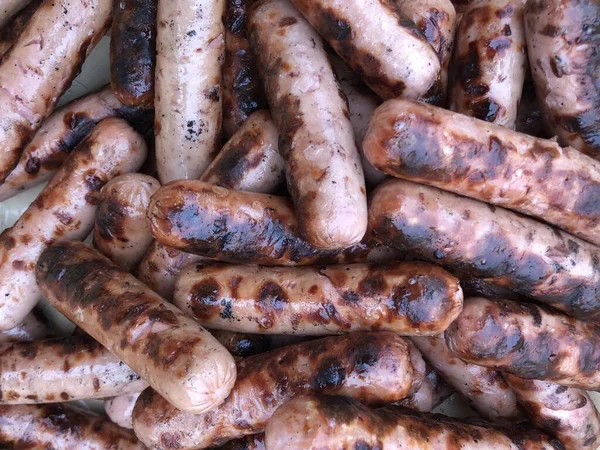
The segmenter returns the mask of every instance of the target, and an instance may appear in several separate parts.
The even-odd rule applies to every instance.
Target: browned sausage
[[[209,410],[222,402],[230,392],[236,377],[236,368],[232,357],[212,335],[176,308],[165,301],[126,271],[116,266],[99,253],[79,242],[55,244],[43,252],[38,262],[36,271],[37,279],[44,297],[56,308],[119,357],[178,408],[196,413]]]
[[[41,312],[34,309],[31,313],[27,315],[19,325],[7,331],[0,331],[0,343],[13,342],[28,342],[43,339],[49,335],[48,324],[47,318],[43,316]]]
[[[400,402],[399,404],[423,412],[430,412],[445,401],[449,397],[455,392],[431,365],[426,364],[425,375],[421,384],[417,391],[410,396]]]
[[[246,358],[238,362],[238,378],[231,394],[221,406],[205,414],[197,415],[180,412],[149,388],[143,392],[135,406],[133,416],[134,430],[151,449],[198,449],[219,445],[233,439],[262,431],[274,411],[283,403],[294,396],[312,393],[347,395],[368,403],[375,404],[400,400],[417,388],[422,379],[414,380],[415,371],[406,341],[391,332],[355,333],[344,336],[326,338],[298,344]]]
[[[0,60],[13,46],[16,41],[23,31],[33,15],[37,10],[42,0],[33,0],[24,8],[12,17],[6,25],[0,27]]]
[[[114,4],[114,17],[111,31],[110,52],[110,65],[111,85],[119,101],[125,105],[132,107],[145,108],[154,108],[154,77],[156,57],[156,14],[157,0],[116,0]]]
[[[263,335],[244,333],[239,333],[231,331],[219,330],[210,330],[211,334],[235,357],[246,357],[266,352],[269,348],[269,339]]]
[[[476,277],[548,304],[575,317],[593,321],[600,313],[600,249],[586,242],[546,225],[512,212],[430,187],[397,180],[380,186],[373,195],[370,207],[370,226],[375,237],[390,246],[419,258],[434,261],[454,271]]]

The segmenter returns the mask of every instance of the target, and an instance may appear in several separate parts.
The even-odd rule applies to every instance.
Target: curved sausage
[[[403,400],[399,404],[418,411],[426,412],[430,412],[445,401],[449,397],[455,392],[430,364],[426,363],[425,374],[421,385],[415,393]]]
[[[35,280],[35,264],[43,250],[57,240],[83,240],[93,228],[94,216],[101,188],[111,179],[120,174],[137,170],[142,164],[146,156],[146,146],[141,136],[120,119],[106,119],[81,143],[36,199],[12,227],[5,230],[0,236],[0,330],[7,330],[19,324],[40,299],[40,292]]]
[[[140,392],[148,386],[137,374],[100,344],[87,335],[38,341],[0,344],[0,403],[11,404],[42,403],[50,403],[84,399],[101,398]]]
[[[600,388],[600,326],[590,322],[582,322],[538,305],[501,300],[494,301],[482,298],[471,298],[466,300],[463,312],[446,332],[445,337],[449,348],[455,355],[464,360],[478,365],[494,368],[523,378],[552,381],[559,384],[593,390]]]
[[[20,11],[16,14],[4,25],[0,25],[0,60],[13,46],[16,41],[23,31],[33,15],[37,11],[42,0],[33,0]]]
[[[455,356],[448,348],[442,335],[431,337],[412,337],[412,341],[422,353],[424,357],[444,378],[455,390],[467,400],[472,408],[486,420],[492,423],[515,423],[519,417],[519,410],[516,397],[500,373],[492,369],[465,362]]]
[[[531,137],[445,110],[419,103],[395,99],[383,105],[373,115],[371,127],[363,145],[366,156],[375,167],[390,175],[433,186],[524,213],[544,220],[593,243],[600,244],[600,204],[597,200],[600,195],[600,163],[571,148],[561,148],[556,142]]]
[[[449,97],[451,110],[511,129],[515,128],[518,107],[522,92],[526,73],[527,61],[523,14],[525,0],[491,0],[474,2],[464,14],[457,29],[454,54],[452,59],[451,86]]]
[[[114,15],[111,31],[110,52],[110,71],[111,85],[120,102],[130,107],[147,108],[154,108],[154,81],[156,57],[156,18],[157,0],[122,0],[115,2]]]
[[[357,333],[344,336],[326,338],[293,345],[238,361],[238,378],[231,394],[221,406],[205,414],[197,415],[179,412],[153,391],[149,389],[144,391],[136,404],[133,414],[134,430],[151,449],[197,449],[221,445],[230,440],[261,432],[274,411],[283,403],[294,396],[312,393],[347,395],[372,404],[399,400],[418,387],[418,382],[413,377],[414,372],[407,342],[391,332]]]
[[[598,26],[600,19],[600,3],[588,0],[533,0],[527,2],[525,13],[525,27],[528,53],[538,98],[553,134],[558,135],[559,141],[563,146],[572,146],[594,158],[600,159],[600,88],[597,75],[600,63],[600,56],[596,50],[600,44],[600,33]]]
[[[563,232],[518,214],[433,188],[398,180],[380,186],[373,195],[370,207],[370,226],[376,239],[420,259],[431,260],[455,272],[476,277],[548,304],[573,316],[587,320],[593,320],[600,315],[600,249]]]
[[[132,413],[135,403],[141,393],[135,393],[137,394],[123,395],[105,400],[104,405],[105,412],[112,422],[123,428],[129,429],[133,429]]]
[[[273,268],[269,267],[230,265],[192,266],[183,271],[177,281],[173,303],[206,327],[248,333],[315,335],[338,334],[353,331],[370,331],[381,330],[392,331],[401,335],[431,335],[443,332],[462,310],[462,292],[458,280],[436,265],[417,262],[403,262],[386,265],[362,264],[342,266]]]
[[[93,240],[94,247],[116,264],[128,271],[134,270],[144,256],[153,239],[146,218],[147,208],[151,197],[160,187],[160,183],[155,179],[149,176],[135,173],[123,175],[113,179],[102,189],[96,213]]]
[[[505,374],[506,380],[516,394],[531,420],[541,429],[560,440],[563,444],[566,450],[572,450],[597,449],[600,442],[600,417],[596,408],[589,395],[585,391],[575,388],[570,388],[545,381],[528,380]]]
[[[52,246],[43,252],[38,262],[36,271],[37,279],[44,297],[56,308],[125,362],[153,387],[180,409],[195,413],[207,411],[223,402],[233,386],[236,376],[236,369],[232,356],[204,329],[177,309],[165,301],[126,271],[116,266],[99,253],[79,242],[70,242]]]
[[[0,331],[0,343],[21,342],[29,342],[43,339],[48,336],[49,332],[47,324],[47,319],[38,311],[34,309],[31,313],[27,315],[19,325],[7,331]]]
[[[225,21],[225,60],[222,73],[223,83],[223,130],[226,136],[232,137],[246,121],[254,111],[266,108],[266,102],[256,66],[255,58],[251,51],[246,31],[249,8],[253,0],[227,0]]]
[[[0,3],[0,28],[3,28],[9,21],[13,17],[21,10],[26,7],[31,0],[2,0]]]
[[[17,164],[25,145],[41,125],[43,120],[51,113],[60,97],[69,87],[73,79],[78,73],[88,53],[105,33],[110,24],[112,0],[92,0],[76,5],[69,0],[45,0],[41,5],[0,66],[0,148],[0,183],[4,181]]]
[[[0,406],[0,445],[7,445],[16,450],[25,449],[47,449],[124,450],[145,450],[144,446],[138,440],[133,433],[114,424],[106,419],[68,405],[56,404],[48,405],[22,405]]]
[[[267,336],[255,334],[243,333],[239,333],[231,331],[219,330],[210,330],[211,334],[235,357],[246,357],[262,353],[268,351],[270,342]]]
[[[224,28],[222,20],[225,10],[225,0],[187,0],[183,1],[158,1],[157,23],[155,97],[155,131],[157,164],[159,179],[163,184],[176,179],[198,179],[220,149],[221,129],[221,68],[224,58]]]
[[[316,248],[339,250],[359,242],[366,233],[367,219],[367,206],[363,171],[355,144],[346,101],[340,88],[320,38],[297,10],[286,0],[262,0],[257,3],[250,14],[249,33],[275,123],[280,133],[278,149],[285,160],[288,185],[297,212],[299,228],[304,239]]]

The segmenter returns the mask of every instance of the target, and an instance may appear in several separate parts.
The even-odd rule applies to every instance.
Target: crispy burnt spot
[[[97,209],[95,222],[98,235],[105,241],[111,242],[116,239],[121,242],[128,242],[125,229],[126,228],[127,212],[122,203],[114,199],[110,194],[107,198],[101,199]]]
[[[221,287],[217,280],[211,277],[194,284],[191,290],[190,301],[190,307],[195,318],[199,320],[208,320],[221,313]]]

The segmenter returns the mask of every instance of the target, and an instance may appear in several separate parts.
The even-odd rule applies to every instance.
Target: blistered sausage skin
[[[52,246],[42,253],[37,265],[36,275],[43,295],[51,304],[126,363],[154,388],[180,409],[196,413],[206,411],[220,404],[229,394],[236,377],[236,369],[232,356],[204,329],[127,272],[119,268],[99,253],[79,242],[70,242]]]
[[[104,410],[111,421],[121,427],[128,429],[133,429],[132,414],[134,406],[141,392],[136,394],[124,395],[105,400],[104,405]]]
[[[88,53],[104,34],[110,23],[112,7],[112,0],[91,0],[75,4],[69,0],[45,0],[41,5],[0,66],[0,164],[0,183],[4,181],[17,164],[24,147],[54,108],[58,100],[78,73]]]
[[[157,23],[155,97],[155,131],[157,164],[159,179],[163,184],[176,179],[198,179],[220,149],[221,129],[221,68],[224,58],[224,27],[222,20],[225,10],[225,0],[186,0],[182,1],[162,1],[158,2]]]
[[[551,381],[562,385],[597,391],[600,387],[600,327],[594,323],[580,321],[541,306],[504,300],[490,300],[482,298],[469,298],[465,302],[464,310],[446,332],[445,337],[449,348],[459,358],[478,365],[489,367],[524,378]]]
[[[85,239],[93,228],[94,216],[101,188],[111,179],[120,174],[135,171],[141,166],[146,156],[146,146],[142,138],[125,122],[120,119],[106,119],[81,143],[36,199],[12,227],[5,230],[0,236],[0,330],[7,330],[17,325],[33,308],[40,298],[40,292],[35,280],[35,264],[43,250],[56,241]]]
[[[178,411],[151,389],[145,390],[136,403],[133,414],[134,429],[150,449],[199,449],[221,445],[230,440],[261,432],[274,411],[283,403],[294,396],[314,393],[346,395],[367,403],[376,404],[400,400],[416,389],[421,380],[417,378],[407,342],[391,332],[371,333],[355,333],[344,336],[326,338],[293,345],[238,361],[238,378],[231,394],[222,405],[211,411],[201,415],[194,415]]]
[[[0,445],[6,445],[15,450],[36,449],[103,450],[145,450],[144,446],[138,440],[132,432],[114,424],[109,420],[68,405],[51,404],[49,405],[20,405],[0,406]]]
[[[65,338],[60,338],[38,341],[0,344],[0,404],[50,403],[86,399],[111,397],[124,394],[139,393],[148,386],[134,371],[112,354],[103,346],[88,336],[74,336]]]
[[[0,25],[0,60],[12,47],[25,28],[30,19],[37,10],[42,1],[43,0],[33,0],[20,11],[16,14],[4,25]],[[2,6],[0,6],[1,11]]]
[[[525,11],[525,26],[530,63],[538,98],[553,134],[558,135],[559,141],[563,146],[571,146],[596,159],[600,159],[600,86],[598,79],[600,60],[597,50],[600,40],[598,25],[600,21],[600,4],[594,1],[584,0],[537,0],[528,2]]]
[[[399,180],[395,180],[379,187],[372,196],[370,208],[370,227],[375,238],[398,250],[419,258],[434,261],[453,272],[473,276],[543,302],[570,315],[587,320],[593,320],[600,315],[600,249],[571,235],[512,212],[430,187]]]
[[[31,313],[27,315],[19,325],[7,331],[0,331],[0,343],[15,342],[26,342],[40,340],[46,338],[50,333],[48,327],[48,320],[43,316],[41,312],[34,309]]]
[[[265,87],[266,94],[279,134],[279,151],[285,160],[288,186],[297,211],[299,228],[305,240],[320,249],[342,249],[359,242],[365,234],[367,221],[364,176],[349,117],[347,103],[323,46],[322,40],[292,4],[286,0],[260,0],[252,9],[249,20],[249,35]]]
[[[541,429],[560,440],[563,444],[566,450],[574,450],[597,449],[600,442],[600,417],[591,398],[584,390],[562,386],[550,382],[524,379],[505,373],[506,380],[516,394],[521,404],[525,409],[530,419]]]
[[[21,10],[26,7],[31,0],[2,0],[0,3],[0,28],[4,27],[9,21],[13,17]]]
[[[266,267],[233,265],[189,266],[177,279],[173,303],[206,327],[248,333],[319,335],[337,334],[355,331],[368,331],[383,330],[396,332],[400,335],[431,335],[443,332],[462,310],[462,292],[458,280],[438,266],[417,262],[386,264],[371,264],[341,265],[322,267]]]
[[[532,137],[439,108],[405,100],[395,100],[386,103],[376,110],[363,145],[366,156],[375,167],[390,175],[437,187],[539,218],[593,243],[600,244],[600,204],[597,200],[600,195],[600,163],[571,148],[561,148],[556,142]]]
[[[159,189],[160,183],[153,177],[136,173],[123,175],[115,178],[105,185],[102,189],[96,213],[93,240],[94,247],[116,264],[126,270],[131,271],[139,264],[153,240],[146,219],[147,207],[150,201],[150,197]]]
[[[269,340],[267,336],[257,334],[239,333],[231,331],[219,330],[210,330],[211,334],[235,357],[246,357],[265,352],[269,349]]]
[[[472,4],[463,16],[457,29],[454,53],[452,60],[451,83],[449,98],[450,109],[466,115],[512,129],[515,128],[518,107],[526,74],[527,61],[525,35],[523,23],[523,11],[525,0],[493,0],[489,1],[479,1]]]

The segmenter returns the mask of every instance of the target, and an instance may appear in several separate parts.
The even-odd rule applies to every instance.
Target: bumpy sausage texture
[[[41,125],[43,120],[51,113],[63,92],[68,88],[80,69],[87,55],[106,31],[110,23],[112,7],[112,0],[91,0],[77,5],[68,0],[45,0],[40,7],[0,66],[0,183],[4,181],[17,164],[25,145]]]
[[[466,300],[463,312],[445,333],[446,342],[453,353],[463,360],[509,373],[523,378],[553,381],[558,384],[592,390],[600,389],[600,326],[590,322],[582,322],[538,305],[501,300],[494,301],[481,298],[471,298]]]
[[[3,0],[0,4],[0,28],[4,27],[9,20],[13,17],[28,4],[32,0]]]
[[[36,272],[38,282],[45,298],[55,307],[125,362],[153,387],[180,409],[198,413],[211,409],[221,403],[229,393],[236,378],[236,368],[232,356],[204,329],[124,270],[117,267],[102,255],[81,243],[65,243],[56,245],[46,250],[39,259]]]
[[[200,416],[179,412],[153,391],[149,389],[143,392],[135,406],[133,415],[134,430],[151,449],[200,449],[219,445],[233,439],[262,431],[274,411],[283,403],[294,396],[315,393],[346,395],[371,404],[377,404],[400,400],[417,389],[422,375],[413,367],[414,361],[406,341],[391,332],[357,333],[339,337],[331,337],[293,345],[238,361],[238,378],[231,394],[221,406]]]
[[[141,393],[135,393],[137,394],[124,395],[105,400],[104,407],[105,412],[112,422],[124,428],[129,429],[133,429],[132,414],[135,403]]]
[[[260,0],[250,12],[249,32],[252,45],[256,54],[268,101],[279,132],[279,151],[285,160],[288,185],[297,212],[299,227],[303,237],[316,248],[339,250],[359,242],[367,230],[367,205],[363,171],[358,151],[355,144],[346,101],[319,36],[288,0]]]
[[[30,19],[37,10],[42,1],[43,0],[33,0],[24,8],[12,17],[6,25],[0,27],[0,60],[13,46],[25,28]]]
[[[548,304],[575,317],[591,321],[600,315],[600,249],[586,242],[551,227],[515,213],[433,188],[398,180],[381,185],[373,195],[370,207],[370,227],[375,237],[390,246],[419,258],[434,261],[454,272],[477,277]]]
[[[376,110],[363,145],[366,156],[375,167],[390,175],[433,186],[524,213],[544,220],[595,244],[600,243],[600,163],[571,148],[561,148],[556,142],[528,136],[436,107],[404,100],[395,100],[386,103]]]
[[[458,280],[438,266],[417,262],[404,262],[386,265],[362,264],[343,266],[277,268],[233,265],[191,266],[181,274],[176,284],[174,304],[207,327],[249,333],[316,335],[338,334],[353,331],[369,331],[382,330],[393,331],[401,335],[428,335],[442,333],[462,310],[462,292]]]
[[[31,310],[40,298],[40,292],[35,280],[35,264],[42,251],[56,241],[84,239],[93,228],[94,215],[101,188],[111,179],[120,174],[135,171],[141,166],[146,156],[146,146],[142,138],[125,122],[120,119],[106,119],[98,125],[86,140],[82,142],[50,182],[13,226],[5,230],[0,236],[0,329],[7,330],[17,325]]]
[[[552,132],[558,136],[561,144],[576,148],[596,159],[600,159],[600,79],[597,74],[600,67],[600,54],[596,51],[600,43],[600,3],[588,0],[533,0],[527,2],[525,13],[525,26],[530,64],[538,97]]]
[[[27,315],[19,325],[7,331],[0,331],[0,343],[13,342],[26,342],[39,340],[43,339],[49,335],[48,320],[43,316],[41,312],[34,309],[31,313]]]

